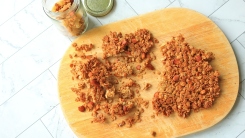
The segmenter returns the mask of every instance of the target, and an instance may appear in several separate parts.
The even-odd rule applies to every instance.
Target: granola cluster
[[[163,77],[163,81],[160,85],[160,90],[154,94],[153,102],[153,108],[157,114],[162,114],[168,116],[174,112],[177,112],[179,116],[184,117],[184,118],[189,116],[192,110],[197,111],[204,108],[209,108],[213,105],[216,98],[220,96],[219,77],[219,73],[213,69],[209,62],[214,59],[214,54],[210,52],[206,52],[203,50],[192,47],[184,41],[184,37],[180,34],[177,38],[173,37],[171,41],[161,47],[161,51],[163,56],[163,60],[162,62],[165,67],[162,77]]]
[[[73,3],[73,0],[61,0],[57,2],[56,2],[52,9],[52,11],[58,12],[56,11],[60,12],[63,12],[69,9]]]
[[[133,33],[125,34],[125,36],[122,35],[122,33],[112,32],[104,37],[103,40],[102,48],[104,52],[104,58],[108,58],[109,57],[126,55],[126,56],[134,61],[139,62],[140,62],[146,58],[147,54],[149,51],[154,45],[154,43],[158,43],[158,40],[152,37],[152,35],[148,30],[144,29],[140,29]]]
[[[72,45],[75,50],[75,53],[70,54],[71,61],[70,66],[73,80],[77,82],[77,86],[72,87],[71,90],[76,93],[77,97],[75,101],[83,103],[77,109],[82,112],[88,111],[92,112],[93,119],[92,122],[102,123],[106,121],[115,121],[119,118],[124,117],[120,122],[116,122],[117,126],[120,127],[125,126],[130,127],[137,122],[141,122],[141,115],[144,111],[144,108],[148,108],[149,104],[149,101],[143,99],[140,94],[142,90],[141,87],[133,78],[146,70],[153,70],[154,68],[150,61],[155,59],[150,50],[154,45],[157,40],[153,38],[149,31],[145,29],[140,29],[134,33],[122,35],[120,32],[110,32],[110,34],[105,36],[102,41],[102,46],[104,54],[104,58],[99,58],[93,55],[88,55],[85,53],[93,49],[93,44],[83,44],[73,43]],[[151,83],[147,83],[143,91],[147,90],[151,87]],[[138,51],[135,54],[134,51]]]

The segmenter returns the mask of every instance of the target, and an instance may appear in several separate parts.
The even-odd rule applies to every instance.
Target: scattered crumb
[[[154,138],[156,136],[156,132],[154,131],[152,131],[151,134]]]

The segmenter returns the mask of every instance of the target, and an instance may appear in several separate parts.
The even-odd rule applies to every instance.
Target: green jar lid
[[[93,16],[103,16],[110,12],[111,8],[112,10],[113,4],[113,0],[84,0],[84,6],[86,11]]]

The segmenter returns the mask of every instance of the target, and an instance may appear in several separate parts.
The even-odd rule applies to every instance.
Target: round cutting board
[[[69,65],[71,61],[69,54],[73,54],[74,50],[71,45],[66,52],[61,62],[58,77],[58,84],[60,103],[65,117],[68,123],[74,132],[78,137],[99,138],[129,137],[133,138],[144,137],[152,137],[151,132],[155,131],[157,137],[176,137],[186,135],[192,133],[211,127],[220,121],[229,113],[235,102],[238,93],[239,77],[237,62],[231,46],[227,39],[220,29],[210,19],[199,13],[188,9],[180,8],[171,8],[156,11],[146,14],[117,22],[96,28],[89,31],[77,38],[74,42],[81,44],[95,44],[95,49],[90,53],[97,53],[98,58],[102,55],[102,51],[101,47],[102,43],[102,38],[111,31],[115,31],[124,33],[130,33],[143,28],[148,29],[159,42],[152,50],[157,58],[152,63],[155,67],[156,71],[161,71],[163,67],[161,60],[160,46],[164,45],[168,41],[170,41],[172,37],[181,34],[185,37],[186,42],[195,48],[202,49],[215,54],[215,59],[211,63],[215,70],[220,71],[220,80],[221,94],[212,108],[202,110],[196,113],[192,113],[188,118],[184,118],[178,117],[177,113],[172,114],[169,118],[161,115],[152,118],[153,111],[151,102],[153,95],[156,91],[160,79],[159,76],[152,76],[155,74],[146,74],[142,80],[144,83],[148,82],[153,85],[149,90],[141,93],[142,97],[150,101],[150,107],[143,113],[141,122],[134,125],[130,128],[125,127],[119,128],[110,123],[105,123],[101,124],[97,123],[91,123],[92,117],[90,112],[83,113],[78,111],[78,107],[82,104],[75,101],[76,95],[70,88],[76,85],[72,80],[72,76]]]

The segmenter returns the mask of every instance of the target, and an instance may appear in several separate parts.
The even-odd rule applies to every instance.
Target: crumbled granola
[[[87,55],[86,52],[90,51],[94,48],[93,44],[83,44],[73,43],[72,46],[75,50],[75,52],[69,55],[71,61],[70,65],[72,76],[72,80],[77,81],[78,85],[71,88],[72,91],[76,93],[77,96],[76,101],[83,104],[78,108],[80,112],[91,111],[94,118],[92,122],[98,123],[102,123],[106,121],[116,121],[120,117],[126,116],[126,119],[118,123],[116,122],[117,126],[121,127],[125,126],[130,127],[134,124],[141,121],[141,115],[144,111],[143,107],[148,109],[149,101],[143,99],[140,95],[140,85],[130,77],[142,74],[143,75],[144,70],[148,68],[154,68],[151,63],[155,58],[153,53],[150,53],[150,49],[157,40],[153,38],[149,31],[145,29],[141,29],[132,34],[126,34],[125,36],[119,32],[111,32],[103,38],[103,42],[102,49],[104,53],[104,58],[100,59],[93,55]],[[141,66],[139,70],[135,71],[135,63]],[[148,82],[145,87],[145,90],[149,89],[151,86]],[[133,51],[135,50],[141,53],[135,54]]]
[[[215,100],[220,94],[220,88],[218,83],[219,79],[219,75],[218,71],[214,71],[209,62],[215,58],[213,53],[191,47],[186,43],[181,35],[173,39],[161,48],[163,58],[162,62],[165,67],[163,71],[161,72],[153,66],[152,61],[156,59],[154,55],[150,50],[158,40],[152,37],[149,31],[145,29],[141,29],[133,33],[124,35],[119,32],[111,32],[103,38],[102,49],[105,56],[101,59],[93,55],[86,55],[86,52],[92,50],[94,46],[91,44],[84,44],[72,43],[75,53],[69,55],[71,59],[70,65],[72,76],[72,80],[77,81],[77,86],[70,88],[77,96],[76,101],[82,103],[77,109],[81,112],[91,112],[94,118],[92,122],[99,123],[103,123],[106,121],[115,121],[116,127],[130,127],[136,123],[142,121],[141,116],[149,106],[150,101],[141,97],[141,92],[147,90],[151,90],[152,84],[147,82],[139,83],[132,77],[137,77],[142,78],[148,71],[156,75],[160,75],[163,81],[159,82],[160,89],[154,93],[152,101],[153,109],[157,112],[150,117],[155,119],[155,115],[162,114],[169,117],[173,112],[177,112],[180,117],[188,117],[192,111],[198,111],[203,108],[208,108],[212,106]],[[156,136],[156,133],[152,133],[152,136]],[[125,117],[122,119],[119,117]],[[117,122],[118,117],[119,121]]]
[[[144,90],[148,90],[152,85],[150,83],[146,83],[143,89]]]
[[[153,137],[156,137],[156,132],[154,131],[152,131],[151,134]]]
[[[112,63],[111,67],[112,65],[112,70],[115,76],[120,77],[125,77],[133,74],[133,70],[132,66],[125,62],[126,61],[120,61],[119,59],[117,60],[113,63]]]
[[[112,32],[111,31],[109,35],[107,35],[103,38],[103,42],[102,47],[104,54],[104,58],[106,58],[114,56],[127,55],[133,61],[140,62],[146,58],[149,51],[154,45],[154,42],[158,42],[156,38],[153,38],[151,34],[148,30],[144,29],[140,29],[135,32],[136,33],[125,34],[125,36],[122,35],[122,33]]]
[[[162,62],[166,69],[162,74],[164,81],[161,86],[161,91],[156,92],[154,95],[152,103],[153,103],[153,108],[157,114],[162,114],[168,116],[174,112],[177,112],[179,116],[184,117],[184,118],[189,116],[192,110],[197,111],[204,108],[209,108],[213,105],[215,100],[220,94],[219,79],[219,75],[218,71],[214,71],[212,67],[209,62],[214,59],[214,54],[210,52],[206,52],[202,50],[194,48],[184,41],[184,36],[180,35],[176,38],[174,37],[171,41],[164,45],[161,49],[163,57],[164,57]]]

